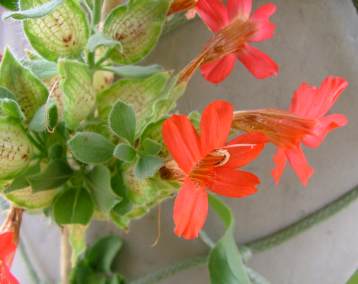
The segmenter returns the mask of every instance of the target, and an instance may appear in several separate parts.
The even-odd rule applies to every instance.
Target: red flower
[[[206,220],[208,209],[208,189],[217,194],[229,197],[244,197],[252,194],[257,191],[256,187],[259,183],[259,179],[251,173],[239,170],[240,167],[244,166],[256,158],[263,148],[266,139],[260,134],[255,133],[239,136],[227,144],[226,143],[230,131],[233,118],[233,108],[230,103],[223,101],[215,101],[206,107],[202,115],[199,135],[187,117],[182,115],[174,115],[165,121],[163,128],[163,139],[172,156],[184,173],[184,181],[175,201],[174,210],[175,233],[183,238],[192,239],[197,237]]]
[[[11,266],[15,255],[16,250],[15,233],[13,232],[6,232],[0,234],[0,283],[3,284],[15,284],[19,283],[15,277],[11,274],[10,269]]]
[[[329,76],[324,80],[319,88],[303,83],[294,94],[290,108],[290,112],[302,117],[315,120],[316,122],[312,132],[303,136],[300,142],[311,148],[315,148],[319,146],[329,132],[338,127],[341,127],[347,124],[347,119],[344,115],[338,114],[334,114],[326,115],[327,113],[348,85],[348,82],[344,79],[339,77]],[[289,147],[279,146],[277,152],[274,157],[274,161],[276,165],[272,173],[276,183],[278,183],[288,160],[301,181],[303,185],[307,185],[309,179],[312,175],[314,171],[307,161],[299,142],[295,147]]]
[[[278,71],[278,66],[272,59],[258,49],[250,45],[249,42],[260,42],[272,38],[275,30],[275,25],[270,22],[270,17],[276,12],[276,5],[269,3],[262,6],[258,9],[250,16],[252,5],[252,0],[228,0],[226,5],[220,0],[199,0],[196,8],[198,13],[202,19],[215,34],[214,38],[209,43],[206,50],[209,55],[201,64],[201,71],[204,77],[213,83],[218,83],[224,80],[231,72],[237,60],[239,60],[256,78],[261,79],[277,75]]]

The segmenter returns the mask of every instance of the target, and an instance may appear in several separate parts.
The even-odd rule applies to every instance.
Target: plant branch
[[[255,252],[260,252],[274,247],[304,232],[310,228],[326,220],[351,204],[358,199],[358,185],[338,198],[334,200],[319,210],[312,213],[300,220],[278,231],[257,240],[247,243],[240,247],[240,251]],[[169,266],[137,280],[130,282],[130,284],[152,284],[157,283],[172,276],[177,273],[194,267],[198,267],[207,264],[208,256],[200,256],[198,257],[190,258]]]

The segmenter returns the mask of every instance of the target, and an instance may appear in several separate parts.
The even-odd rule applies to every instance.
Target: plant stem
[[[71,249],[69,241],[69,233],[67,228],[63,227],[61,231],[61,249],[60,262],[60,266],[61,284],[69,284],[69,277],[71,269]]]
[[[319,224],[348,206],[358,198],[358,185],[349,191],[320,209],[312,213],[300,220],[278,231],[257,240],[247,243],[239,247],[241,252],[243,248],[249,252],[260,252],[274,247],[304,232],[315,225]],[[130,284],[153,284],[170,277],[179,272],[198,266],[202,266],[207,264],[208,256],[201,256],[184,260],[155,272],[137,280],[130,282]]]

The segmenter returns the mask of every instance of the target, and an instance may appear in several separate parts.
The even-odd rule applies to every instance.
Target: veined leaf
[[[22,63],[28,68],[39,78],[43,80],[48,80],[58,75],[57,67],[56,63],[49,61],[41,59],[36,59],[38,60],[24,60]]]
[[[55,128],[56,125],[58,121],[58,113],[56,104],[52,101],[49,101],[38,110],[35,114],[29,125],[29,129],[30,129],[37,132],[50,131]]]
[[[102,33],[101,32],[97,32],[90,37],[87,44],[87,48],[90,52],[94,52],[98,47],[103,46],[110,47],[114,47],[117,45],[121,46],[120,45],[122,44],[118,41],[114,40],[111,38],[106,36]]]
[[[66,224],[80,224],[84,225],[88,224],[93,214],[94,209],[94,205],[90,196],[88,192],[83,188],[69,188],[63,192],[58,196],[54,202],[53,207],[53,213],[55,221],[59,224],[65,225]]]
[[[57,194],[59,189],[55,189],[34,193],[30,186],[24,188],[13,190],[8,190],[10,191],[5,190],[4,194],[6,198],[16,205],[17,207],[24,208],[28,210],[32,210],[41,209],[49,207]]]
[[[209,202],[212,208],[223,222],[225,226],[226,230],[223,236],[216,244],[209,256],[209,269],[211,281],[212,284],[249,284],[251,283],[248,276],[239,251],[234,238],[234,219],[231,210],[219,199],[209,194]]]
[[[155,112],[153,105],[162,98],[162,93],[165,88],[170,77],[170,74],[166,72],[158,73],[144,79],[123,79],[116,82],[109,88],[97,96],[99,115],[106,120],[111,109],[115,102],[119,99],[131,106],[135,112],[137,124],[136,131],[137,136],[141,134],[146,125],[150,124],[157,115]]]
[[[6,118],[11,118],[20,122],[26,119],[18,104],[15,100],[6,98],[2,98],[1,100],[0,98],[0,116]]]
[[[22,10],[18,11],[4,13],[2,17],[3,21],[5,19],[11,18],[19,20],[29,19],[38,18],[45,16],[51,12],[55,9],[61,4],[63,3],[63,0],[52,0],[50,1],[45,3],[37,7],[26,10]]]
[[[105,34],[115,40],[121,42],[122,46],[112,50],[111,55],[111,59],[117,63],[122,64],[130,64],[135,63],[143,59],[155,46],[160,36],[166,17],[167,12],[171,1],[167,0],[130,0],[128,4],[122,5],[114,9],[108,16],[105,21],[103,30]]]
[[[95,91],[92,85],[92,74],[87,65],[76,61],[68,60],[61,60],[59,63],[58,68],[61,78],[60,86],[64,94],[64,120],[67,127],[71,129],[76,129],[79,125],[81,121],[85,120],[95,107],[96,97]]]
[[[123,143],[124,144],[120,144],[115,147],[113,155],[118,159],[122,161],[130,163],[130,162],[134,161],[135,157],[136,157],[136,153],[135,149],[131,146]]]
[[[51,61],[55,61],[60,57],[72,57],[80,55],[80,54],[86,45],[89,35],[89,25],[85,14],[76,0],[63,0],[63,3],[47,15],[41,18],[24,20],[24,30],[27,37],[33,48],[41,55],[45,58]],[[20,5],[22,10],[34,8],[49,2],[47,0],[20,0]]]
[[[140,156],[136,164],[135,169],[135,174],[136,178],[141,179],[149,178],[150,177],[154,176],[159,169],[160,169],[163,164],[163,160],[158,157],[151,156],[147,155],[143,155],[141,156]]]
[[[16,120],[8,118],[0,118],[0,179],[8,179],[12,178],[18,174],[26,168],[29,164],[31,160],[32,156],[34,152],[34,148],[31,142],[23,129]]]
[[[26,118],[31,120],[33,116],[39,107],[45,103],[48,93],[47,89],[38,78],[35,77],[33,73],[21,65],[15,58],[11,53],[9,49],[7,49],[1,63],[0,70],[0,86],[4,87],[13,93],[15,97],[26,117]]]

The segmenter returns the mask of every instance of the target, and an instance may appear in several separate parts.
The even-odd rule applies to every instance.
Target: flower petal
[[[265,144],[269,141],[264,134],[258,133],[248,133],[239,136],[232,140],[230,142],[227,146],[222,148],[229,151],[230,155],[230,160],[222,167],[231,168],[237,168],[242,167],[248,164],[252,161],[256,159],[263,149]]]
[[[173,215],[175,226],[175,234],[186,239],[194,239],[198,236],[200,231],[204,225],[207,217],[208,209],[208,196],[207,192],[204,187],[199,187],[189,179],[186,179],[183,184],[176,198],[174,207],[174,211]]]
[[[310,166],[300,146],[296,147],[298,148],[287,149],[285,150],[287,157],[288,160],[293,169],[303,185],[306,186],[310,178],[313,174],[314,173],[314,169]]]
[[[319,119],[319,121],[316,128],[314,129],[315,135],[306,135],[303,140],[303,143],[308,146],[312,148],[315,148],[319,146],[323,141],[329,132],[336,128],[345,126],[348,122],[348,120],[345,115],[337,114],[332,114]]]
[[[268,56],[256,48],[247,44],[239,54],[237,55],[242,64],[258,79],[264,79],[278,74],[278,65]]]
[[[252,7],[252,0],[228,0],[227,5],[227,10],[229,19],[231,20],[237,17],[239,17],[243,20],[247,20],[250,16],[251,11]]]
[[[248,172],[231,169],[231,170],[221,167],[215,169],[216,175],[212,185],[210,188],[210,190],[222,196],[240,198],[248,196],[253,194],[257,192],[256,186],[261,182],[258,177]]]
[[[162,132],[164,142],[172,156],[178,164],[181,169],[186,173],[188,173],[201,157],[201,153],[199,143],[199,139],[197,134],[193,126],[189,120],[186,116],[178,115],[174,115],[166,120],[163,125]]]
[[[221,82],[227,78],[230,74],[237,60],[237,58],[234,54],[230,54],[221,58],[205,64],[201,65],[201,72],[204,78],[209,81],[215,84],[217,84]]]
[[[328,76],[322,83],[318,89],[305,83],[301,85],[295,93],[291,105],[290,110],[296,114],[297,114],[312,118],[321,118],[327,113],[347,87],[348,83],[345,79],[338,77],[332,76]]]
[[[272,3],[268,3],[268,4],[262,6],[254,12],[254,13],[250,19],[255,25],[257,30],[255,34],[250,38],[250,41],[258,42],[259,41],[263,41],[272,38],[273,35],[275,31],[276,26],[272,23],[270,21],[270,17],[275,13],[276,9],[276,5]]]
[[[18,280],[12,275],[8,266],[4,263],[0,263],[0,283],[3,284],[19,284]]]
[[[220,148],[225,144],[230,132],[233,118],[233,106],[229,103],[225,101],[221,100],[216,100],[210,104],[206,107],[202,114],[200,125],[200,143],[202,152],[202,156],[206,156],[209,153],[216,149]]]
[[[278,185],[282,175],[287,163],[287,159],[286,154],[284,149],[278,148],[277,152],[276,153],[273,158],[275,164],[275,168],[272,171],[272,175],[276,184],[277,185]]]
[[[197,11],[201,18],[206,24],[213,32],[217,32],[222,28],[228,23],[227,11],[226,8],[223,3],[219,0],[199,0],[199,1],[196,7]]]
[[[0,234],[0,260],[5,261],[7,266],[11,266],[16,250],[16,245],[14,241],[14,233],[12,232],[7,232]]]

